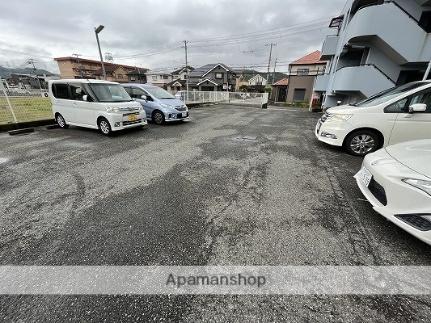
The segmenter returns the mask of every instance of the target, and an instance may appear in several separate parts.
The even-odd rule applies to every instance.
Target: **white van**
[[[356,104],[330,108],[319,120],[315,128],[315,134],[318,140],[334,146],[343,146],[349,153],[359,156],[363,156],[380,148],[402,142],[423,139],[431,139],[431,81],[420,81],[407,84],[385,91]]]
[[[61,79],[49,81],[49,96],[51,100],[54,117],[61,128],[66,128],[70,125],[89,128],[98,129],[105,135],[109,135],[111,132],[133,127],[142,127],[147,125],[146,115],[140,103],[134,101],[119,83],[98,80],[78,79]]]

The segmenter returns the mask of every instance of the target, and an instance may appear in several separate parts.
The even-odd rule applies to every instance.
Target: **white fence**
[[[268,93],[250,93],[238,92],[204,91],[179,91],[175,96],[189,104],[195,104],[216,103],[231,104],[238,105],[242,105],[259,106],[263,108],[266,108],[268,101]]]

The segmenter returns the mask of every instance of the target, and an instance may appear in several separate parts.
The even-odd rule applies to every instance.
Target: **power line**
[[[274,29],[263,31],[259,31],[233,35],[227,36],[221,36],[217,37],[198,40],[192,40],[191,43],[198,43],[203,42],[205,43],[215,41],[220,41],[237,39],[241,39],[247,37],[254,37],[257,35],[265,35],[269,33],[278,33],[289,30],[293,29],[302,28],[305,26],[318,24],[325,23],[332,17],[326,17],[324,18],[316,19],[308,22],[297,24],[285,27]]]

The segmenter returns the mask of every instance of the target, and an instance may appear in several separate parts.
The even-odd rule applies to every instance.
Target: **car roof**
[[[116,82],[106,81],[107,80],[88,79],[59,79],[57,80],[52,80],[49,82],[54,83],[78,83],[97,84],[120,84]]]
[[[123,83],[120,85],[127,86],[133,86],[141,88],[152,88],[157,87],[156,85],[145,83],[147,84],[139,83]]]

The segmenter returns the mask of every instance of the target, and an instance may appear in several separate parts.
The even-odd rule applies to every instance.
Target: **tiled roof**
[[[317,50],[313,52],[308,54],[305,56],[291,63],[291,65],[307,65],[320,64],[324,64],[327,62],[325,61],[320,60],[321,54],[321,52]]]
[[[234,71],[227,66],[227,65],[220,63],[215,63],[213,64],[207,64],[196,69],[189,73],[189,77],[200,77],[209,71],[213,69],[218,65],[222,66],[222,67],[231,72],[233,72]]]
[[[78,61],[84,63],[91,63],[100,64],[101,66],[101,62],[98,60],[87,59],[74,57],[72,56],[68,56],[64,57],[58,57],[53,59],[56,61],[72,61],[76,62]],[[105,67],[110,66],[123,67],[127,69],[135,69],[138,67],[128,65],[112,63],[108,62],[104,62]],[[142,70],[147,70],[149,69],[143,68],[139,68]]]
[[[284,78],[280,80],[273,84],[273,86],[287,86],[289,81],[289,79],[288,78]]]

